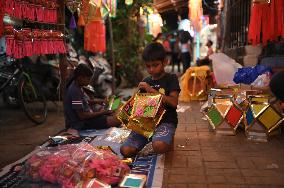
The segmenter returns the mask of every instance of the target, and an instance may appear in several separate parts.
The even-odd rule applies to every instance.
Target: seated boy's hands
[[[111,110],[100,109],[100,111],[102,114],[103,115],[108,115],[113,113],[115,111]]]
[[[140,82],[138,86],[139,89],[142,89],[149,93],[154,93],[156,90],[151,87],[148,83],[144,82]]]

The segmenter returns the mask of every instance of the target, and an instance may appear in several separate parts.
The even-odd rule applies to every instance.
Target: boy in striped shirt
[[[74,75],[72,81],[67,90],[67,93],[64,102],[64,109],[66,126],[69,128],[74,129],[78,131],[88,129],[102,129],[120,125],[120,122],[116,118],[113,111],[102,109],[96,111],[92,110],[91,106],[95,104],[102,104],[105,100],[101,100],[93,101],[95,100],[90,100],[86,93],[84,92],[83,87],[88,85],[93,74],[93,72],[87,65],[83,64],[79,64],[77,68],[74,71]]]

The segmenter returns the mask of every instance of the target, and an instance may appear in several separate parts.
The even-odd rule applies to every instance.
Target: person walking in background
[[[178,71],[180,74],[180,53],[179,44],[180,40],[178,35],[176,34],[175,34],[171,42],[172,54],[172,73],[174,70],[175,65],[177,65]]]
[[[211,63],[211,59],[210,61],[209,56],[213,54],[214,53],[213,46],[212,48],[213,42],[210,40],[208,40],[206,44],[207,48],[208,48],[207,53],[207,55],[202,59],[198,59],[197,62],[197,66],[210,65]]]
[[[171,39],[173,38],[172,35],[173,34],[169,34],[165,37],[167,38],[163,41],[163,45],[165,49],[166,53],[166,63],[169,64],[171,63],[172,49],[170,43]]]
[[[157,35],[153,40],[153,42],[157,42],[163,44],[163,34],[162,33],[158,33]]]
[[[186,35],[184,30],[181,34],[180,39],[179,46],[181,54],[181,58],[183,65],[183,73],[190,67],[191,59],[192,50],[191,46],[191,42],[189,37],[187,37],[187,33]]]

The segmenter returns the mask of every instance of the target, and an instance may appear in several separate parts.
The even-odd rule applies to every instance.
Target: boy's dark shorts
[[[151,140],[154,142],[155,141],[161,141],[167,143],[169,146],[172,143],[176,128],[175,124],[169,123],[163,123],[159,125],[155,131],[153,136]],[[143,136],[132,131],[129,136],[126,140],[122,145],[122,147],[124,146],[133,147],[139,150],[143,149],[143,148],[146,144],[150,142],[150,140]]]

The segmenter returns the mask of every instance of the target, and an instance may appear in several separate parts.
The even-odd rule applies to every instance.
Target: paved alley
[[[174,149],[166,155],[163,186],[165,188],[237,188],[284,187],[284,134],[266,143],[257,143],[247,140],[243,130],[238,131],[236,136],[221,136],[209,131],[207,121],[202,120],[203,115],[200,112],[200,102],[193,102],[181,104],[185,108],[191,107],[184,112],[179,112],[179,123],[174,142]]]

